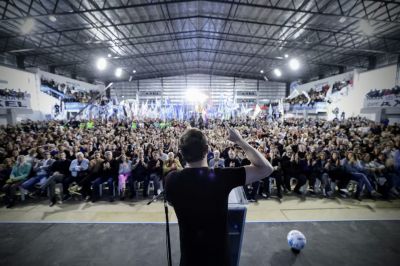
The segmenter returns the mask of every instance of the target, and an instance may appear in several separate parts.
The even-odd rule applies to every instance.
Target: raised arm
[[[252,165],[244,166],[246,173],[246,184],[249,184],[264,178],[270,175],[273,171],[273,167],[263,155],[244,140],[236,129],[231,128],[226,124],[228,131],[229,135],[228,139],[241,147],[245,152]]]

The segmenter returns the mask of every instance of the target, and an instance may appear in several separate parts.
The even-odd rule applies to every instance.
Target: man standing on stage
[[[208,144],[205,135],[198,129],[188,129],[180,139],[180,149],[187,164],[185,169],[171,172],[166,178],[166,195],[168,202],[173,205],[179,222],[181,257],[180,265],[230,265],[228,238],[227,216],[228,210],[228,197],[231,190],[236,187],[252,183],[268,176],[273,172],[273,168],[263,155],[242,139],[238,131],[228,127],[229,140],[240,146],[244,151],[251,164],[243,167],[209,169],[207,163]]]

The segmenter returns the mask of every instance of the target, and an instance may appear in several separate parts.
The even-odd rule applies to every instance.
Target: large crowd
[[[11,99],[16,100],[14,99],[21,100],[19,99],[23,100],[26,98],[24,97],[29,97],[29,94],[25,91],[26,92],[22,92],[19,88],[18,90],[5,88],[6,89],[0,89],[0,97],[3,98],[7,99]]]
[[[385,96],[400,96],[400,86],[396,86],[390,89],[381,89],[383,90],[374,89],[369,91],[366,96],[369,99],[380,99],[384,97]]]
[[[314,106],[315,104],[316,103],[321,102],[325,102],[327,101],[329,103],[326,98],[329,90],[331,89],[331,93],[333,94],[334,93],[339,92],[344,88],[350,85],[352,85],[353,81],[351,80],[346,80],[344,81],[339,81],[334,83],[331,88],[328,84],[327,84],[319,88],[312,88],[308,90],[306,94],[303,93],[298,95],[294,97],[285,99],[285,103],[286,102],[292,105],[296,105],[297,104],[301,106],[305,104],[307,104],[307,106]]]
[[[181,169],[186,163],[179,150],[179,137],[188,127],[199,127],[206,135],[209,142],[208,162],[210,168],[223,167],[239,167],[250,163],[245,154],[240,148],[227,140],[227,132],[222,120],[212,120],[192,119],[188,122],[151,120],[133,121],[109,121],[105,124],[98,121],[73,121],[27,122],[14,126],[0,127],[0,185],[5,205],[10,208],[18,201],[17,193],[23,193],[32,198],[44,197],[48,196],[50,206],[56,204],[56,185],[62,186],[62,197],[65,202],[72,197],[95,202],[103,196],[103,188],[108,187],[107,197],[111,202],[117,198],[121,200],[134,199],[141,190],[144,198],[149,196],[149,183],[154,184],[153,195],[157,195],[162,189],[163,177],[171,171]],[[261,182],[254,183],[244,187],[249,201],[272,196],[282,197],[288,194],[303,196],[316,195],[326,197],[352,197],[362,201],[363,197],[388,199],[398,197],[400,184],[400,126],[378,124],[362,118],[355,118],[339,121],[288,119],[283,122],[258,119],[243,118],[228,120],[229,124],[237,129],[248,142],[259,150],[273,165],[275,171]],[[354,191],[347,189],[355,184]]]
[[[69,86],[63,83],[58,83],[53,80],[49,80],[45,78],[41,77],[41,84],[50,88],[54,90],[54,91],[49,90],[46,90],[45,93],[49,94],[49,95],[54,97],[60,99],[65,102],[75,102],[88,103],[92,98],[96,98],[99,94],[99,92],[97,91],[86,91],[78,90],[74,87]],[[54,93],[55,90],[56,91],[61,94]],[[64,95],[63,97],[60,95]]]

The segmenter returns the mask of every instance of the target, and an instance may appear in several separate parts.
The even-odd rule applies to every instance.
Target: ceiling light
[[[264,72],[264,70],[260,70],[260,73],[263,74]]]
[[[117,68],[115,71],[115,76],[117,77],[121,77],[122,75],[122,68]]]
[[[31,32],[32,28],[33,29],[35,22],[32,18],[29,18],[24,21],[24,22],[20,27],[21,30],[23,34],[27,34],[27,33]]]
[[[56,22],[57,20],[57,18],[55,16],[51,15],[50,14],[49,19],[51,22]]]
[[[274,73],[277,77],[281,77],[282,75],[282,73],[280,69],[276,68],[274,69]]]
[[[297,60],[299,59],[293,58],[289,61],[289,67],[293,70],[298,70],[300,67],[300,62]]]
[[[374,31],[374,27],[372,27],[370,23],[368,22],[370,21],[365,20],[361,20],[360,23],[359,27],[362,32],[367,35],[372,35]]]
[[[113,56],[110,54],[107,55],[109,59],[110,58]]]
[[[98,59],[96,64],[98,69],[102,71],[102,70],[106,69],[107,65],[107,62],[105,58],[100,58]]]
[[[136,70],[133,70],[132,73],[135,74],[136,72]]]
[[[204,102],[208,99],[208,96],[202,92],[195,88],[189,88],[186,90],[185,97],[186,99],[191,102],[203,103]]]
[[[339,20],[340,23],[344,23],[346,21],[346,17],[341,17]]]
[[[284,54],[284,57],[287,58],[290,56],[288,54]]]

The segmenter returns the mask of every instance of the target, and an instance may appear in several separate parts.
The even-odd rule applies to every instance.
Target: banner
[[[364,107],[396,107],[400,108],[400,95],[388,95],[378,98],[365,98],[364,101]]]
[[[317,102],[316,104],[310,105],[302,104],[304,105],[295,104],[297,105],[291,105],[285,104],[285,107],[286,111],[299,111],[306,110],[318,113],[319,112],[327,112],[327,103],[325,102]]]
[[[68,102],[64,103],[65,105],[65,110],[68,111],[73,112],[77,112],[84,108],[87,104],[78,102]]]
[[[22,100],[22,98],[8,97],[0,97],[0,109],[7,109],[11,108],[16,109],[29,109],[31,108],[30,103],[30,98],[29,96],[25,96]]]

